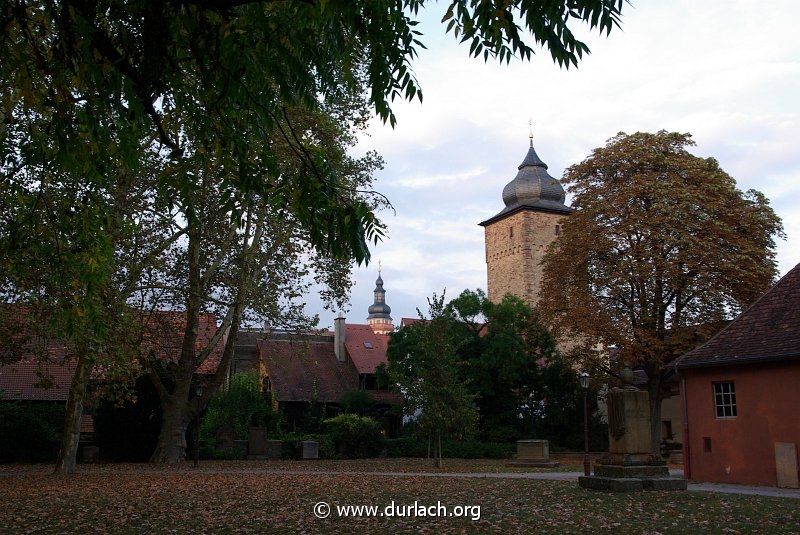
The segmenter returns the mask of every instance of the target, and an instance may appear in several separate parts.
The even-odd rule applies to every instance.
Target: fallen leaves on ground
[[[70,477],[48,475],[43,468],[0,467],[0,531],[11,533],[143,533],[257,533],[272,532],[333,533],[369,533],[377,531],[436,533],[530,532],[545,533],[571,533],[606,531],[642,533],[731,532],[790,533],[800,531],[800,509],[796,500],[755,496],[742,496],[705,493],[669,493],[605,494],[581,489],[573,482],[508,479],[370,475],[366,468],[382,465],[355,460],[347,463],[355,472],[360,463],[366,467],[364,474],[280,474],[265,472],[263,467],[295,469],[295,463],[258,463],[260,470],[245,471],[240,467],[249,463],[203,463],[198,471],[193,470],[190,463],[176,467],[155,467],[147,465],[108,465],[86,469]],[[398,504],[446,505],[480,505],[480,519],[445,517],[337,517],[335,505],[377,505],[381,510],[393,501]],[[335,507],[329,519],[317,519],[311,509],[322,500]],[[405,463],[408,473],[414,463]]]

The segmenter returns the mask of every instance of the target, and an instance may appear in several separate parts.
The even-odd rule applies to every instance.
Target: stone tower
[[[376,280],[376,286],[374,292],[374,303],[368,309],[369,314],[367,318],[368,323],[376,334],[387,334],[393,331],[394,327],[392,323],[392,319],[390,315],[392,309],[385,303],[385,291],[383,287],[383,282],[380,267],[379,274]]]
[[[562,220],[573,210],[564,204],[565,192],[560,182],[547,173],[547,166],[538,156],[533,146],[531,134],[530,146],[524,159],[518,167],[518,174],[504,187],[502,195],[505,208],[494,216],[479,224],[485,228],[485,242],[489,300],[498,303],[507,292],[521,298],[533,307],[537,304],[542,278],[541,262],[549,244],[560,235]]]

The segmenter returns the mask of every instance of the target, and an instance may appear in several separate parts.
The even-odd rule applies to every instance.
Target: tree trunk
[[[83,410],[83,403],[87,386],[90,365],[85,351],[78,351],[77,360],[77,367],[70,386],[66,408],[64,427],[54,473],[68,474],[73,473],[76,467],[76,460],[80,437],[80,427]]]
[[[186,457],[186,433],[191,415],[188,410],[186,396],[180,396],[180,389],[169,397],[167,402],[162,402],[162,423],[156,447],[151,458],[151,462],[172,464],[182,462]]]
[[[437,431],[436,435],[435,452],[436,464],[436,468],[442,468],[443,464],[442,463],[442,455],[441,436],[441,432]]]

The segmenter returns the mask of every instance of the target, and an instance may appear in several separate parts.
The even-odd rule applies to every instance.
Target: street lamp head
[[[583,371],[580,375],[580,383],[581,387],[585,390],[588,389],[590,376],[587,372]]]

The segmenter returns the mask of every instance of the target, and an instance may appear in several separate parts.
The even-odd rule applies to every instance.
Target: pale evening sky
[[[623,26],[606,37],[577,31],[593,52],[574,69],[562,70],[541,49],[531,62],[513,61],[507,66],[468,57],[468,46],[458,44],[439,22],[447,3],[432,4],[422,16],[423,41],[428,47],[413,64],[425,101],[393,104],[399,122],[395,130],[376,121],[355,152],[376,149],[386,160],[386,168],[377,175],[376,189],[388,197],[397,211],[380,214],[388,226],[389,238],[372,249],[373,264],[354,269],[355,282],[347,315],[348,323],[365,323],[380,259],[389,303],[396,326],[401,317],[416,317],[416,307],[426,310],[426,298],[446,288],[448,297],[454,297],[464,289],[486,288],[483,228],[477,224],[501,210],[501,188],[513,178],[528,146],[528,118],[534,117],[534,146],[553,177],[560,178],[565,168],[580,161],[618,132],[670,130],[691,133],[697,145],[691,150],[699,156],[716,158],[743,190],[754,188],[764,192],[783,221],[787,238],[778,242],[779,271],[783,274],[800,262],[800,42],[797,29],[800,7],[798,0],[763,2],[755,0],[636,0],[623,8]],[[323,310],[317,295],[308,295],[307,311],[320,314],[320,327],[331,326],[334,312]]]

